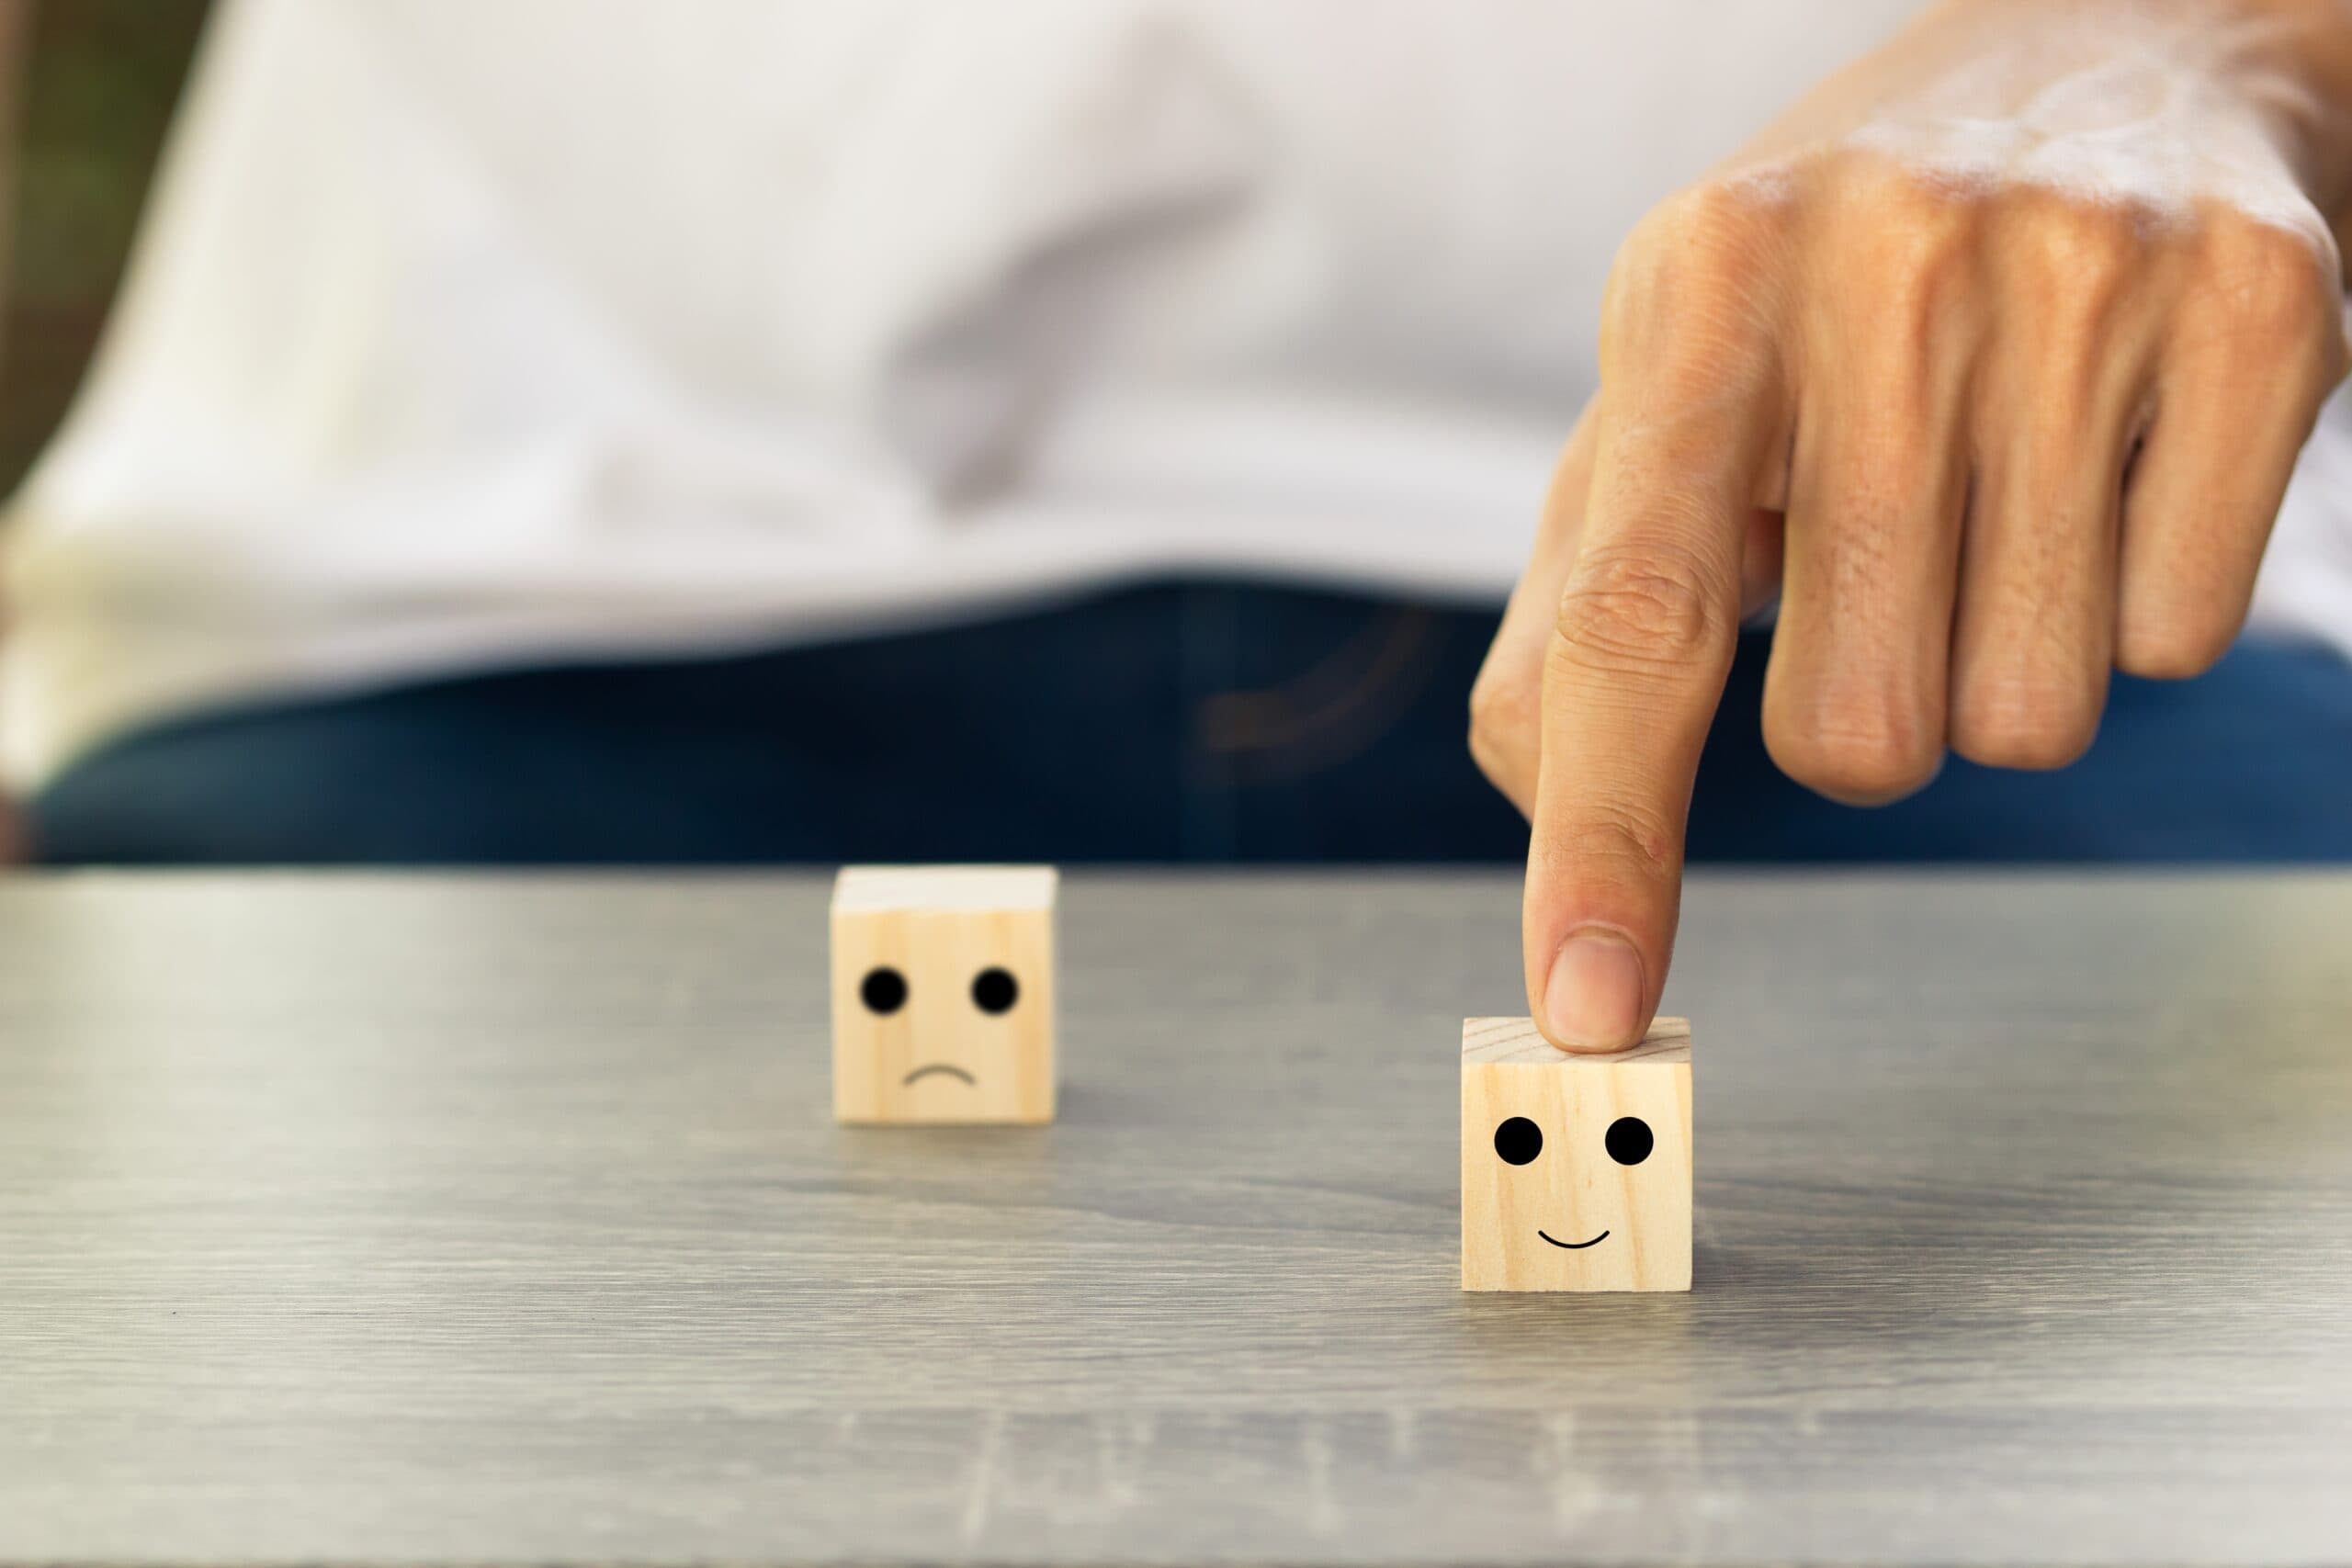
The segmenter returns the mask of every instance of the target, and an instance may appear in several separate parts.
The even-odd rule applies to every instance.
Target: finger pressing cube
[[[1057,874],[1050,866],[845,867],[836,882],[831,911],[834,1112],[842,1122],[910,1123],[1046,1122],[1056,1112],[1054,927]]]
[[[1641,1043],[1621,1054],[1580,1055],[1558,1051],[1524,1018],[1474,1018],[1464,1021],[1462,1066],[1462,1284],[1464,1291],[1688,1291],[1691,1275],[1691,1097],[1690,1030],[1683,1020],[1659,1019]]]

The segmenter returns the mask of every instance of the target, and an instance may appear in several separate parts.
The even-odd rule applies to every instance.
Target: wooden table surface
[[[823,878],[85,877],[0,883],[0,1563],[1334,1562],[2318,1563],[2352,1562],[2352,877],[1706,876],[1694,884],[1671,1005],[1697,1028],[1698,1284],[1688,1297],[1464,1297],[1455,1287],[1458,1020],[1518,1010],[1515,882],[1507,876],[1185,877],[1077,874],[1063,896],[1063,1114],[1049,1130],[842,1131],[828,1120]]]

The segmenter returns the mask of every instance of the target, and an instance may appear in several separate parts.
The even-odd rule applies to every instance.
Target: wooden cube
[[[1056,1096],[1054,932],[1057,873],[1048,866],[845,867],[837,879],[831,909],[834,1113],[839,1122],[861,1123],[1041,1123],[1053,1120]]]
[[[1464,1022],[1462,1066],[1462,1287],[1466,1291],[1688,1291],[1691,1276],[1691,1095],[1690,1034],[1687,1021],[1659,1018],[1641,1043],[1617,1055],[1577,1055],[1557,1050],[1524,1018],[1471,1018]]]

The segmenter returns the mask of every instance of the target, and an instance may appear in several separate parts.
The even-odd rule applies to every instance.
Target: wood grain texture
[[[836,880],[831,912],[834,1115],[844,1123],[900,1124],[1044,1123],[1054,1119],[1056,1100],[1054,913],[1057,875],[1052,868],[990,866],[845,867]],[[865,983],[879,973],[888,994],[878,1002]]]
[[[2319,1564],[2352,1562],[2352,884],[2345,876],[1702,876],[1690,889],[1669,1008],[1700,1021],[1703,1060],[1694,1290],[1686,1295],[1465,1294],[1459,1290],[1455,1033],[1464,1016],[1523,1007],[1512,874],[1301,878],[1069,876],[1062,892],[1063,1106],[1050,1128],[840,1129],[830,1119],[825,878],[78,877],[0,884],[0,1562],[12,1564],[1362,1563]]]
[[[1464,1290],[1503,1292],[1680,1292],[1691,1288],[1692,1073],[1690,1025],[1683,1019],[1659,1018],[1640,1043],[1612,1055],[1571,1055],[1550,1045],[1529,1017],[1464,1019],[1461,1034],[1461,1272]],[[1639,1145],[1614,1152],[1609,1139],[1621,1121],[1639,1130]],[[1509,1122],[1523,1135],[1507,1149],[1502,1127]]]
[[[1476,1065],[1556,1065],[1566,1053],[1546,1041],[1531,1019],[1523,1015],[1464,1019],[1461,1037],[1462,1058],[1465,1066]],[[1598,1060],[1620,1065],[1644,1061],[1690,1062],[1691,1030],[1688,1020],[1669,1017],[1656,1018],[1642,1041],[1621,1052],[1590,1054]]]

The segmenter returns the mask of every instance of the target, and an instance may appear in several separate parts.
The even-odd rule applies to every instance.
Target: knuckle
[[[1601,814],[1560,826],[1545,836],[1539,855],[1548,873],[1573,869],[1580,875],[1613,869],[1626,881],[1653,882],[1671,878],[1678,871],[1680,858],[1676,833],[1656,813],[1629,801],[1612,802]]]
[[[1604,289],[1601,320],[1603,365],[1669,326],[1714,325],[1724,331],[1752,318],[1762,269],[1759,261],[1780,243],[1785,223],[1782,200],[1759,183],[1736,180],[1705,181],[1669,197],[1640,220],[1619,249]]]
[[[2119,614],[2115,666],[2125,673],[2152,680],[2185,680],[2205,673],[2224,656],[2237,636],[2242,616],[2200,601],[2190,603],[2167,595],[2127,593]]]
[[[1532,754],[1541,724],[1540,684],[1532,681],[1486,671],[1475,682],[1470,695],[1468,745],[1473,760],[1490,783],[1507,794],[1513,794],[1522,782],[1521,761]]]
[[[1868,149],[1839,149],[1812,170],[1822,195],[1808,234],[1808,264],[1828,285],[1807,296],[1808,330],[1797,352],[1826,355],[1831,364],[1872,365],[1903,379],[1914,367],[1939,362],[1946,344],[1975,334],[1984,309],[1980,282],[1984,200],[1981,191]]]
[[[2223,329],[2263,349],[2277,350],[2305,342],[2322,347],[2330,365],[2339,363],[2344,348],[2339,264],[2333,241],[2324,233],[2307,233],[2281,224],[2243,217],[2216,221],[2210,227],[2204,249],[2200,292]]]
[[[1704,180],[1682,189],[1654,209],[1636,232],[1702,268],[1721,268],[1726,277],[1743,276],[1757,250],[1776,242],[1783,227],[1787,204],[1768,183],[1734,177]]]
[[[1580,668],[1619,673],[1680,671],[1709,660],[1727,646],[1732,628],[1721,614],[1697,563],[1670,551],[1641,554],[1610,550],[1579,561],[1570,575],[1559,604],[1553,653]]]
[[[1795,716],[1783,710],[1767,712],[1764,731],[1768,752],[1784,774],[1829,798],[1857,804],[1883,804],[1914,793],[1936,777],[1942,761],[1941,739],[1907,711],[1887,703],[1862,703],[1831,698]]]
[[[1955,695],[1951,720],[1951,748],[1971,761],[1986,766],[2045,772],[2064,767],[2084,755],[2096,737],[2100,705],[2099,694],[2086,690],[2084,682],[2024,671],[2009,671],[1971,681]]]
[[[2013,196],[2012,242],[2034,287],[2060,318],[2094,325],[2106,321],[2145,265],[2152,218],[2131,206],[2062,197],[2039,190]]]
[[[1894,337],[1912,346],[1969,304],[1967,287],[1978,270],[1986,202],[1981,186],[1939,173],[1871,145],[1848,141],[1813,151],[1796,160],[1792,183],[1805,193],[1794,207],[1791,231],[1804,254],[1806,273],[1825,285],[1806,291],[1804,308],[1815,331],[1866,345]]]
[[[1483,672],[1471,690],[1469,707],[1472,736],[1496,741],[1516,738],[1539,722],[1538,698],[1531,682]]]
[[[2044,188],[2027,188],[2010,195],[2016,232],[2029,257],[2046,270],[2064,276],[2109,276],[2128,266],[2144,253],[2144,237],[2154,222],[2153,215],[2127,202],[2109,202],[2064,196]]]
[[[1911,273],[1933,272],[1971,251],[1981,219],[1981,200],[1967,186],[1876,157],[1851,164],[1840,183],[1847,227],[1873,261]]]
[[[1924,322],[1935,321],[1951,307],[1955,293],[1973,268],[1973,252],[1965,236],[1966,218],[1946,211],[1928,218],[1889,224],[1871,238],[1867,252],[1871,264],[1867,275],[1909,315]]]

